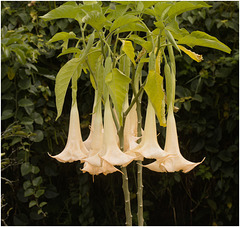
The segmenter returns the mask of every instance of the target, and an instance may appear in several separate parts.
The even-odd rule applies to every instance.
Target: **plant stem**
[[[126,222],[126,226],[132,226],[132,216],[131,211],[130,194],[128,184],[128,178],[127,169],[126,167],[122,167],[122,173],[123,171],[122,180],[123,181],[122,185],[125,201],[125,210]]]
[[[131,207],[130,194],[128,184],[128,178],[127,169],[126,167],[122,167],[122,173],[123,171],[122,180],[122,185],[124,196],[125,204],[125,208],[126,226],[132,226],[132,220]],[[125,117],[123,117],[123,125],[120,129],[119,132],[120,148],[123,152],[124,148],[124,131]]]

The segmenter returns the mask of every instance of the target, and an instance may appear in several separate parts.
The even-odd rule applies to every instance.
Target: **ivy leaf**
[[[131,80],[131,79],[124,74],[116,68],[114,68],[110,73],[109,72],[105,78],[105,81],[109,89],[110,95],[112,99],[118,115],[120,123],[121,126],[122,124],[122,109],[124,101],[125,98],[128,91],[128,86]]]
[[[130,41],[121,40],[122,42],[122,49],[130,59],[134,65],[135,66],[136,64],[134,59],[135,57],[134,49],[132,45],[132,42]]]
[[[150,70],[148,75],[147,78],[147,82],[144,88],[153,106],[159,121],[160,125],[165,127],[166,126],[165,111],[165,104],[163,88],[163,77],[159,75],[159,74],[152,70]]]
[[[183,37],[184,38],[179,39],[177,43],[180,44],[185,44],[189,46],[189,47],[200,46],[212,48],[220,50],[230,54],[231,50],[230,48],[221,42],[215,37],[211,36],[204,32],[199,31],[195,31],[190,34]]]
[[[172,18],[178,15],[183,13],[184,12],[200,8],[205,7],[212,7],[206,3],[202,1],[190,1],[192,2],[186,1],[181,1],[176,3],[172,6],[171,7],[168,12],[168,17],[171,18]]]

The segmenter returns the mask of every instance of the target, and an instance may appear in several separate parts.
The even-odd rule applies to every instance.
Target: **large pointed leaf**
[[[183,37],[184,38],[179,39],[177,43],[180,44],[185,44],[191,47],[198,46],[202,46],[216,49],[229,53],[231,52],[231,49],[227,46],[221,42],[216,38],[207,34],[207,33],[199,31],[195,31],[190,34]]]
[[[134,65],[136,65],[135,61],[134,57],[135,59],[134,47],[133,49],[132,42],[130,41],[121,40],[122,42],[122,52],[123,50],[130,59]]]
[[[130,78],[125,75],[116,68],[115,68],[109,73],[108,73],[105,79],[105,81],[108,87],[110,95],[112,99],[118,115],[121,126],[122,124],[122,109],[124,101],[125,98],[128,91],[128,87],[131,80]]]
[[[76,18],[76,17],[79,12],[81,8],[80,6],[74,5],[63,5],[57,8],[52,10],[43,16],[40,17],[45,20],[45,21],[57,19],[66,18]]]
[[[104,26],[107,19],[106,18],[103,14],[102,12],[97,11],[93,10],[95,11],[92,11],[88,13],[87,14],[87,15],[82,18],[82,22],[85,23],[89,24],[90,25],[95,29],[99,31],[100,30],[101,30],[103,26]]]
[[[212,7],[206,3],[202,1],[178,1],[180,2],[176,2],[173,6],[172,5],[168,12],[168,17],[171,18],[172,18],[182,13],[187,11],[204,7]]]
[[[116,19],[113,24],[110,30],[110,32],[111,32],[120,27],[126,25],[130,23],[139,21],[139,18],[133,15],[126,14],[126,15],[121,16]]]
[[[125,32],[134,31],[139,31],[148,32],[148,30],[142,23],[138,22],[131,22],[133,23],[126,24],[122,26],[114,32],[116,34]]]
[[[128,38],[137,44],[142,46],[143,48],[147,50],[147,52],[151,52],[153,47],[152,48],[152,43],[151,41],[147,41],[137,35],[132,35]]]
[[[147,82],[144,88],[154,108],[156,114],[158,118],[160,125],[165,127],[166,126],[165,111],[164,99],[163,84],[163,77],[154,71],[149,71],[148,77],[147,78]]]
[[[180,30],[177,20],[176,22],[176,18],[174,18],[166,27],[167,30],[170,31],[174,38],[178,40],[183,37],[189,34],[189,33],[185,28],[181,28]]]
[[[61,40],[66,40],[72,38],[76,38],[76,34],[72,32],[69,33],[65,32],[58,32],[60,33],[56,33],[48,42],[49,43],[55,42]]]
[[[55,90],[56,100],[57,112],[57,116],[56,120],[61,114],[62,110],[66,92],[70,81],[72,77],[77,75],[80,76],[82,68],[82,65],[85,59],[85,58],[92,46],[94,41],[95,33],[93,32],[90,36],[87,45],[79,59],[77,58],[72,59],[65,64],[60,70],[57,75],[56,79]]]
[[[57,120],[60,115],[61,115],[64,101],[66,92],[70,81],[73,76],[77,74],[79,75],[80,73],[80,68],[82,61],[82,59],[80,58],[74,58],[69,61],[62,67],[58,73],[56,78],[55,91],[56,98],[57,114]]]

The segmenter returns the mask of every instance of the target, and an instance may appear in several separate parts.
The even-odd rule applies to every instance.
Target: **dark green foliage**
[[[61,117],[55,122],[56,113],[54,89],[55,77],[61,66],[71,58],[71,54],[56,58],[61,52],[61,42],[46,43],[57,32],[63,31],[68,32],[72,31],[79,37],[81,36],[76,22],[70,19],[63,19],[44,22],[40,17],[64,2],[40,2],[35,3],[25,2],[1,2],[2,38],[1,92],[2,122],[2,162],[2,224],[13,225],[125,225],[124,207],[120,173],[103,176],[94,176],[94,182],[90,174],[83,174],[80,170],[82,163],[65,164],[50,158],[47,153],[56,154],[63,150],[66,142],[71,101],[70,92],[67,92],[66,99]],[[179,108],[176,118],[181,151],[184,157],[192,161],[199,161],[206,157],[205,162],[188,173],[157,173],[143,168],[144,200],[144,218],[147,225],[238,225],[239,215],[238,195],[239,191],[238,184],[239,175],[238,164],[239,130],[238,126],[239,114],[238,90],[239,84],[238,19],[238,2],[207,2],[213,7],[184,12],[178,19],[189,32],[196,30],[205,31],[230,47],[232,51],[230,55],[213,49],[194,47],[193,51],[203,55],[204,61],[198,64],[185,55],[176,57],[177,73],[176,104]],[[83,74],[79,82],[78,97],[83,139],[88,136],[94,92],[89,81],[89,75]],[[133,224],[137,225],[136,184],[136,164],[132,163],[128,168],[132,202]],[[154,24],[149,15],[143,17],[149,27]],[[158,125],[159,132],[164,135],[166,130]],[[163,147],[162,137],[159,142]],[[68,46],[74,46],[73,41]]]

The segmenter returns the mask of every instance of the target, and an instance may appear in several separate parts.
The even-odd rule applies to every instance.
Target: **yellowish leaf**
[[[201,62],[203,59],[202,55],[196,54],[198,53],[193,52],[190,50],[189,50],[183,46],[179,45],[178,44],[179,49],[180,49],[184,52],[190,57],[194,60],[198,62]]]

